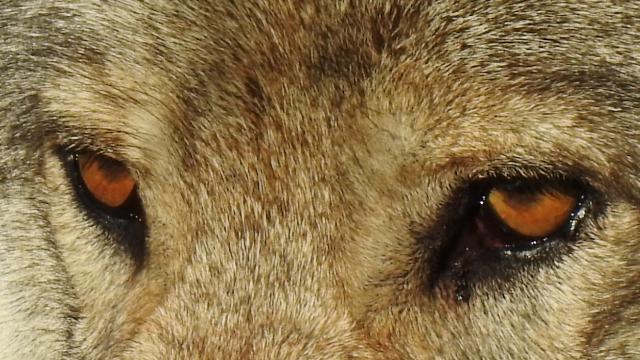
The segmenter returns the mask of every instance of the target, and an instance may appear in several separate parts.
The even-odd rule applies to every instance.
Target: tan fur
[[[509,359],[640,358],[640,20],[640,5],[631,1],[234,1],[18,1],[0,3],[0,359]],[[465,226],[446,217],[458,190],[482,179],[559,177],[577,179],[589,185],[593,200],[576,239],[557,256],[534,266],[525,259],[515,277],[477,282],[468,301],[457,301],[450,284],[434,281],[442,248],[452,240],[443,227]],[[125,162],[136,177],[146,216],[145,254],[138,260],[90,218],[76,197],[57,151],[94,150]]]

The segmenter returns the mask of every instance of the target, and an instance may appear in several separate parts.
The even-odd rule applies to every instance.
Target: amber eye
[[[486,201],[500,221],[519,236],[540,238],[549,236],[565,226],[570,219],[578,203],[578,198],[574,193],[557,189],[546,189],[535,191],[522,191],[496,188],[491,190],[487,196]]]
[[[83,182],[86,189],[95,200],[101,205],[109,209],[116,209],[125,205],[135,192],[136,182],[124,164],[118,161],[108,157],[100,155],[88,153],[85,153],[76,155],[77,166]]]
[[[473,289],[483,283],[492,284],[490,288],[496,290],[493,286],[516,278],[520,271],[534,271],[540,267],[560,260],[562,255],[572,250],[577,243],[585,219],[593,209],[594,199],[598,199],[598,193],[579,179],[502,179],[498,178],[472,184],[461,199],[469,204],[461,215],[452,217],[451,238],[443,246],[441,256],[433,269],[433,281],[444,295],[453,295],[456,301],[468,301]],[[452,213],[456,214],[459,204],[452,201]]]

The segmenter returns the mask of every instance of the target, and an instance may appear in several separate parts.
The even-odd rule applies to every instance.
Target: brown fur
[[[640,358],[640,44],[640,6],[631,1],[186,1],[20,1],[0,3],[0,358],[4,359],[287,359]],[[587,184],[593,200],[575,241],[536,264],[523,260],[514,276],[478,280],[467,299],[457,302],[453,285],[437,276],[452,228],[464,226],[455,221],[458,191],[483,178],[575,178]],[[57,151],[92,150],[126,162],[136,177],[146,212],[145,252],[136,258],[89,218],[75,197]]]

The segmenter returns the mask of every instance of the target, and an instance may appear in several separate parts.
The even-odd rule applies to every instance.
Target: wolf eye
[[[458,301],[466,301],[470,295],[472,288],[488,279],[495,284],[497,279],[507,279],[527,268],[533,269],[535,264],[550,263],[572,247],[568,246],[575,240],[578,226],[585,215],[590,203],[587,198],[585,188],[576,182],[566,181],[521,179],[486,182],[472,186],[465,197],[468,208],[462,215],[454,220],[462,226],[452,226],[450,236],[435,268],[433,284],[439,286],[446,292],[451,292]]]
[[[58,154],[64,165],[79,208],[88,218],[92,222],[110,238],[129,252],[137,264],[141,264],[145,256],[147,227],[143,205],[138,193],[138,185],[129,168],[121,161],[92,151],[72,152],[61,148]]]

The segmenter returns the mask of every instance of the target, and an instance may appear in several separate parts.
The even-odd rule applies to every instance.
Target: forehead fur
[[[120,114],[134,102],[140,114],[122,118],[146,118],[135,125],[149,127],[140,133],[158,131],[191,142],[210,142],[211,133],[222,125],[236,127],[243,133],[260,132],[269,124],[268,115],[280,112],[278,121],[286,125],[289,114],[303,108],[314,108],[318,114],[355,110],[422,112],[421,126],[432,128],[447,122],[446,116],[462,118],[449,127],[456,127],[469,116],[461,111],[474,112],[486,98],[504,97],[495,103],[518,101],[517,97],[532,97],[550,103],[554,100],[584,108],[584,112],[571,114],[557,104],[555,129],[579,124],[589,131],[613,132],[601,118],[615,116],[615,122],[632,122],[627,115],[637,102],[637,70],[638,56],[634,46],[637,30],[629,16],[637,11],[633,4],[553,2],[542,1],[529,4],[478,2],[344,2],[330,6],[317,4],[243,2],[236,5],[220,2],[187,4],[126,2],[115,11],[101,3],[72,4],[50,8],[47,17],[58,17],[60,40],[53,38],[44,43],[53,73],[65,77],[51,85],[51,107],[78,112],[98,121],[106,110]],[[82,93],[74,100],[54,98],[67,88],[82,88],[89,92],[85,107],[81,105]],[[594,111],[593,102],[606,102]],[[521,118],[512,121],[518,128]]]

